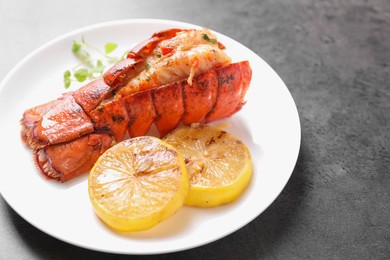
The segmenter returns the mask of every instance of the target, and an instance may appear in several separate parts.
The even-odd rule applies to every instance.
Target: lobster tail
[[[99,156],[113,144],[125,138],[146,135],[154,123],[161,137],[172,131],[181,123],[188,125],[195,123],[207,123],[231,116],[242,108],[245,103],[245,96],[252,76],[252,72],[248,61],[233,63],[222,50],[224,46],[214,40],[215,36],[208,30],[189,30],[171,29],[157,33],[131,50],[126,59],[116,64],[105,73],[103,78],[95,80],[75,91],[64,94],[59,98],[45,104],[26,110],[21,120],[22,130],[22,140],[33,150],[37,167],[46,176],[63,182],[90,170]]]

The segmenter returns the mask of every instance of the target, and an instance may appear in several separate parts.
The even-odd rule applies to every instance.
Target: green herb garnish
[[[74,72],[74,77],[80,82],[84,82],[87,78],[89,73],[88,70],[89,69],[81,68],[79,69]]]
[[[217,40],[215,39],[209,38],[209,36],[207,34],[203,34],[203,39],[213,44],[217,44]]]
[[[104,52],[99,49],[86,42],[83,36],[81,41],[73,41],[72,48],[71,47],[72,52],[79,61],[80,63],[70,70],[66,70],[63,75],[64,85],[66,89],[70,87],[72,81],[84,82],[86,79],[90,80],[98,78],[102,76],[105,68],[108,65],[126,59],[127,51],[121,56],[119,58],[107,55],[116,50],[118,45],[112,42],[109,42],[104,45]]]
[[[105,54],[108,54],[112,52],[117,48],[117,44],[115,43],[106,43],[105,46]]]
[[[71,83],[71,73],[68,69],[67,71],[65,71],[63,76],[64,78],[64,84],[66,89],[69,88],[69,87]]]

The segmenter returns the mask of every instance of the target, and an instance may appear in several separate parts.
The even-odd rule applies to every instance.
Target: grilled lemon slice
[[[88,185],[89,197],[97,215],[109,226],[120,231],[135,231],[148,229],[172,215],[183,205],[188,192],[189,181],[184,161],[178,152],[170,145],[155,137],[145,136],[130,139],[119,143],[107,150],[98,160],[89,174]]]
[[[231,134],[212,126],[201,126],[197,127],[186,127],[175,130],[163,139],[176,148],[185,160],[189,176],[190,183],[189,192],[185,204],[190,206],[211,207],[231,202],[241,195],[250,181],[252,174],[252,161],[250,152],[246,145],[236,137]]]

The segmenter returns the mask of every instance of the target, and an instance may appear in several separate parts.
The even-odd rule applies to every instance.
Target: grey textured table
[[[42,44],[66,32],[88,25],[111,20],[135,18],[157,18],[183,21],[208,27],[236,39],[257,53],[275,69],[287,85],[295,100],[301,118],[302,136],[301,149],[296,167],[289,182],[277,200],[261,215],[242,229],[218,241],[198,248],[150,258],[224,259],[390,259],[390,70],[390,3],[386,1],[312,1],[308,0],[290,1],[161,1],[156,0],[142,1],[14,1],[1,0],[0,5],[0,80],[22,58]],[[0,196],[0,259],[104,259],[109,258],[128,259],[128,256],[114,255],[92,251],[64,243],[38,230],[23,219]]]

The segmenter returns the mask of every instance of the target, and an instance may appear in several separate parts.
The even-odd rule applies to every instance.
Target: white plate
[[[231,204],[211,209],[184,207],[173,216],[164,222],[147,231],[125,234],[115,232],[105,226],[94,213],[89,201],[87,190],[87,174],[63,184],[44,179],[35,168],[30,150],[23,145],[20,136],[19,120],[26,109],[56,98],[64,91],[62,80],[62,75],[65,70],[73,67],[77,62],[70,50],[73,40],[80,40],[82,36],[90,43],[96,46],[103,46],[106,42],[113,41],[123,48],[118,54],[150,36],[154,32],[173,27],[190,28],[199,26],[174,21],[160,20],[123,20],[90,26],[69,33],[49,42],[29,55],[13,68],[0,85],[0,135],[2,139],[0,154],[2,169],[0,173],[0,190],[3,197],[16,212],[31,224],[50,235],[59,239],[75,245],[99,251],[129,254],[153,254],[171,252],[192,248],[209,243],[232,233],[245,225],[261,214],[278,196],[290,177],[296,162],[300,145],[300,125],[296,106],[286,86],[274,71],[256,54],[238,42],[217,32],[218,39],[227,47],[226,51],[234,61],[249,60],[253,71],[253,78],[247,96],[247,103],[242,110],[229,119],[218,122],[244,141],[250,149],[253,158],[254,168],[253,178],[248,188],[238,200]],[[78,84],[73,84],[71,88],[76,88]]]

